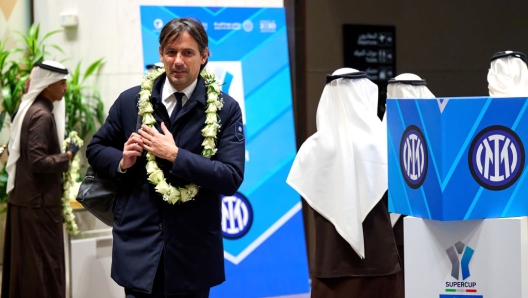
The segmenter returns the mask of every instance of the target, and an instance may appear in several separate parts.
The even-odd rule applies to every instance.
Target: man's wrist
[[[121,159],[118,165],[117,172],[122,173],[126,173],[127,169],[123,169],[122,162],[123,164],[123,159]]]
[[[174,163],[178,154],[179,148],[177,147],[175,147],[173,151],[171,153],[169,157],[169,162],[170,160],[173,164]]]

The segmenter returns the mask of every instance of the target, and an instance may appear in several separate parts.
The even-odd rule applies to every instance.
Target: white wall
[[[78,61],[82,61],[84,68],[97,59],[104,58],[105,63],[95,84],[100,90],[107,111],[121,92],[140,83],[144,69],[142,49],[140,15],[139,5],[194,6],[283,7],[283,0],[226,0],[222,1],[208,0],[189,0],[171,1],[155,0],[151,1],[139,0],[120,1],[116,0],[40,0],[34,1],[35,9],[35,22],[40,23],[42,32],[47,32],[62,28],[60,22],[62,13],[69,12],[77,13],[79,25],[76,29],[68,29],[51,37],[48,42],[59,45],[65,52],[65,56],[73,59],[63,63],[72,71]]]
[[[18,36],[14,33],[15,31],[26,32],[29,27],[30,13],[30,9],[29,0],[2,0],[0,3],[0,40],[2,41],[7,38],[9,39],[8,44],[8,48],[13,48],[14,44],[14,41]]]

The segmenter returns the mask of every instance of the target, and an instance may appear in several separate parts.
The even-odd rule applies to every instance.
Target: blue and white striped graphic
[[[192,16],[201,21],[208,34],[211,54],[208,66],[224,84],[222,88],[239,102],[243,112],[246,144],[246,162],[245,179],[239,191],[250,203],[253,214],[251,227],[242,237],[235,239],[224,239],[224,253],[226,260],[226,282],[211,290],[211,297],[266,297],[309,292],[309,279],[300,201],[298,194],[284,183],[296,153],[285,10],[281,8],[174,7],[152,6],[141,6],[142,39],[145,65],[159,62],[158,45],[159,33],[163,25],[173,18]]]

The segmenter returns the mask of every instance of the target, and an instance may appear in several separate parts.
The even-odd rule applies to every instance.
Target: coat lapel
[[[166,125],[170,123],[168,114],[165,107],[161,101],[161,94],[164,82],[166,78],[166,74],[162,74],[156,81],[154,85],[150,101],[153,106],[154,111],[153,115],[156,121],[156,126],[161,132],[161,122],[164,122]]]

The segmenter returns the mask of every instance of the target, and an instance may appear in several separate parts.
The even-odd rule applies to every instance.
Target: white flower
[[[73,160],[71,164],[71,169],[72,175],[73,173],[78,174],[78,170],[80,170],[80,165],[78,157],[76,156]],[[75,178],[74,180],[76,180]]]
[[[80,165],[78,155],[72,161],[69,168],[67,172],[63,173],[63,195],[61,199],[62,205],[62,214],[66,224],[66,229],[70,234],[74,235],[80,232],[75,222],[75,216],[72,212],[70,204],[70,200],[74,200],[78,191],[80,184],[79,182],[76,182],[79,176]],[[64,142],[64,150],[70,143],[71,137],[79,146],[83,146],[83,141],[74,130],[69,135]]]
[[[138,101],[138,106],[146,106],[150,104],[149,100],[150,98],[150,94],[148,95],[144,95],[140,96],[140,99]]]
[[[139,106],[139,112],[137,112],[141,115],[144,115],[148,113],[152,113],[154,112],[153,107],[150,103],[142,105]]]
[[[181,194],[181,200],[182,202],[186,202],[192,199],[192,197],[190,195],[189,191],[186,189],[180,188]]]
[[[218,83],[214,82],[211,85],[212,88],[217,94],[220,93],[220,88]]]
[[[193,184],[189,184],[191,185],[188,185],[188,190],[190,194],[191,197],[193,197],[197,195],[198,191],[199,190],[197,185]]]
[[[162,199],[165,201],[170,203],[169,200],[169,196],[166,192],[164,195],[163,193]]]
[[[148,90],[144,90],[142,89],[139,93],[140,97],[140,101],[146,101],[148,102],[150,98],[151,92]]]
[[[179,190],[178,189],[178,188],[171,186],[170,192],[168,196],[168,202],[173,204],[180,200],[180,195],[181,195]]]
[[[211,137],[206,137],[202,143],[201,145],[206,149],[214,149],[215,145],[215,139]]]
[[[148,125],[150,125],[156,123],[156,121],[154,117],[153,118],[152,114],[148,113],[146,114],[144,114],[143,117],[142,123]]]
[[[146,154],[146,159],[149,161],[155,161],[156,159],[155,155],[149,152]]]
[[[155,171],[149,175],[148,180],[154,184],[158,184],[160,181],[164,180],[164,175],[162,171],[163,170],[158,170],[156,171]]]
[[[218,149],[214,148],[216,149],[205,149],[202,151],[202,155],[207,158],[210,158],[215,155]]]
[[[139,100],[138,101],[137,106],[140,107],[150,104],[150,100],[149,102],[150,96],[150,91],[147,92],[149,93],[143,93],[143,95],[141,95]],[[143,92],[142,90],[140,93],[140,95],[142,91]]]
[[[157,161],[148,161],[146,165],[146,170],[148,174],[150,174],[158,170],[159,170],[159,168],[156,162]]]
[[[214,125],[215,124],[209,124],[211,125],[207,125],[203,130],[202,128],[202,136],[207,137],[216,137],[217,131]]]
[[[144,90],[152,90],[152,86],[153,88],[154,81],[148,80],[143,80],[141,84],[141,89]]]
[[[156,186],[155,188],[157,192],[163,194],[167,193],[171,189],[169,184],[165,181],[167,180],[161,180]]]
[[[209,90],[209,92],[207,92],[207,103],[211,103],[215,102],[218,98],[218,93],[217,93],[213,91]],[[209,89],[211,89],[210,87]]]
[[[217,108],[217,105],[213,103],[214,104],[208,104],[207,108],[205,112],[209,114],[213,113],[216,117]]]
[[[68,221],[72,221],[74,220],[74,216],[70,213],[66,215],[65,219]]]
[[[208,124],[212,124],[217,122],[217,114],[215,113],[206,113],[206,119],[205,123]]]
[[[218,110],[221,110],[223,108],[223,104],[224,104],[223,100],[217,100],[215,103],[217,107]]]
[[[201,76],[205,78],[203,79],[210,79],[213,74],[209,69],[204,68],[201,72]]]

